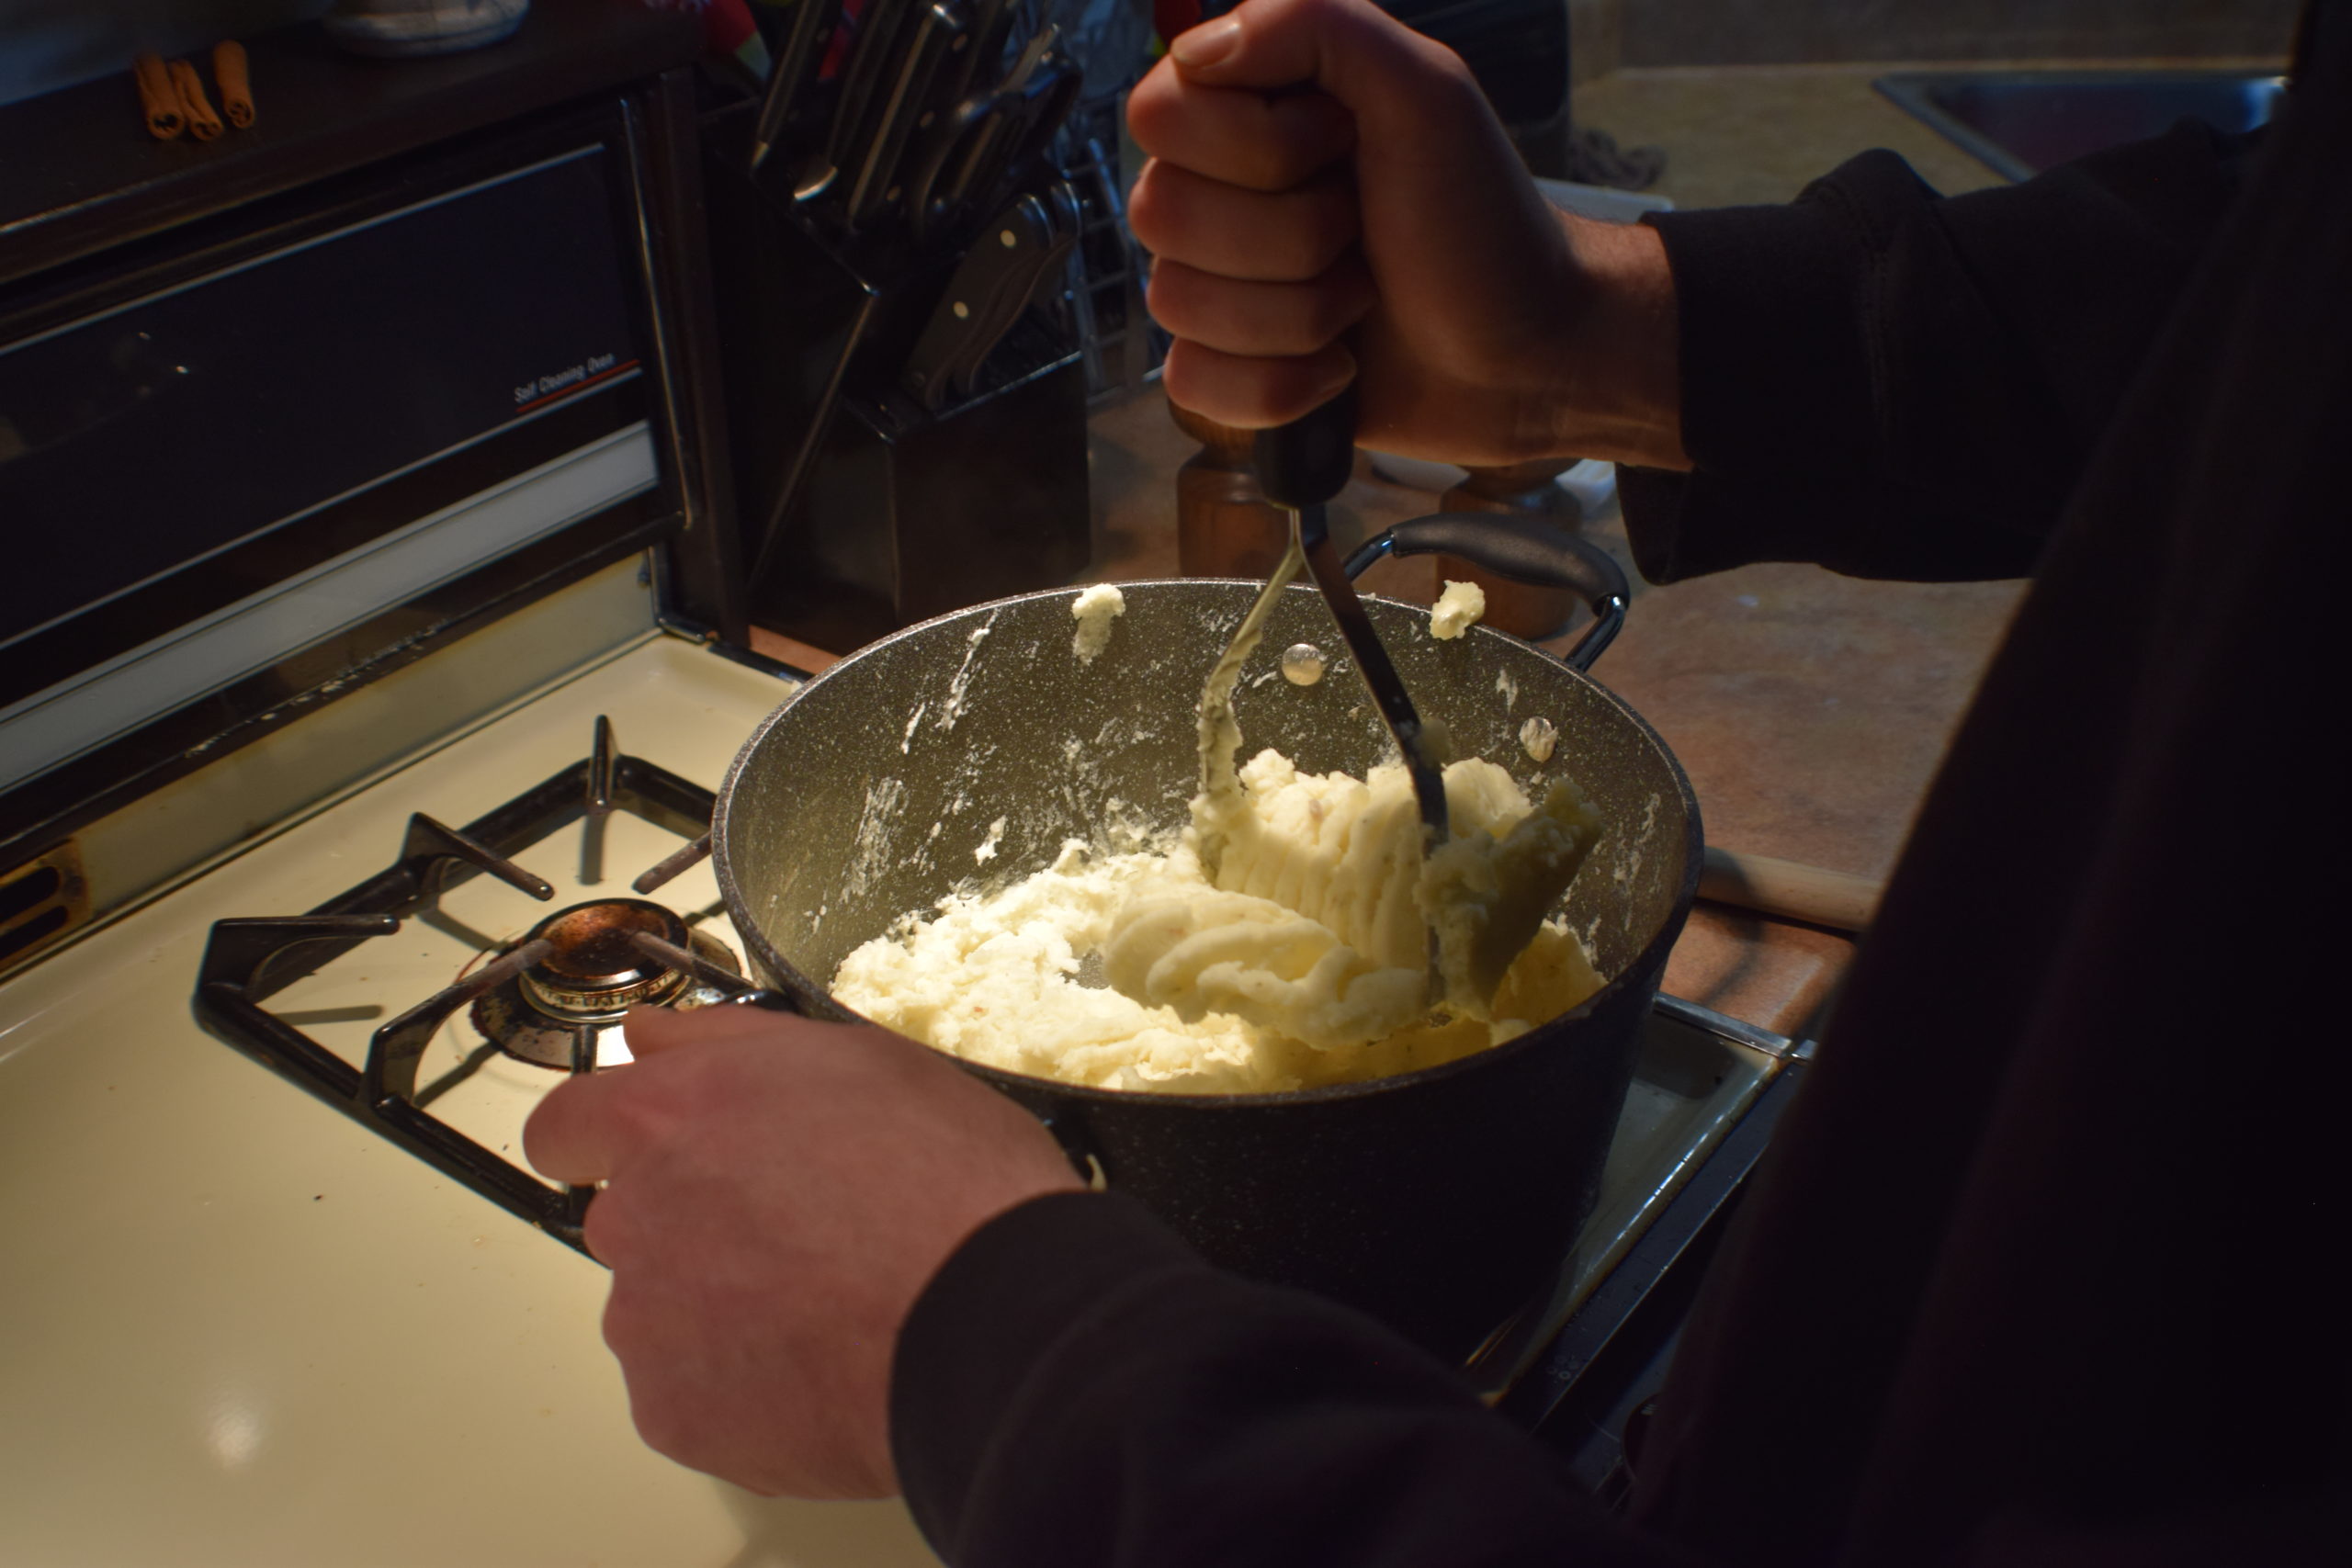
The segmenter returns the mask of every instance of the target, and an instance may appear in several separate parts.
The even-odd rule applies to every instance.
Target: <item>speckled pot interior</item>
[[[1444,1355],[1466,1354],[1560,1258],[1589,1210],[1647,1005],[1694,892],[1702,835],[1687,778],[1654,731],[1604,687],[1522,642],[1478,626],[1458,641],[1431,639],[1425,609],[1373,598],[1366,605],[1422,712],[1449,725],[1458,749],[1505,764],[1531,790],[1566,771],[1588,791],[1611,826],[1562,906],[1611,984],[1583,1008],[1491,1052],[1396,1079],[1272,1096],[1173,1096],[1085,1089],[974,1067],[1042,1116],[1069,1147],[1217,1261],[1261,1278],[1322,1291],[1374,1312]],[[1089,838],[1114,814],[1179,828],[1197,780],[1195,707],[1202,681],[1257,591],[1248,581],[1183,580],[1131,583],[1108,648],[1090,667],[1072,654],[1071,589],[995,602],[915,626],[861,650],[805,686],[745,743],[721,792],[714,853],[726,904],[757,969],[820,1016],[849,1017],[824,987],[846,953],[950,891],[1016,879],[1051,862],[1065,838]],[[1302,586],[1285,593],[1236,701],[1247,753],[1273,745],[1306,769],[1364,771],[1392,750],[1317,595]],[[1279,651],[1303,640],[1331,656],[1321,682],[1300,688],[1278,673]],[[1521,747],[1520,726],[1539,715],[1557,727],[1557,750],[1541,765]],[[974,860],[1000,818],[1004,822],[993,859]]]

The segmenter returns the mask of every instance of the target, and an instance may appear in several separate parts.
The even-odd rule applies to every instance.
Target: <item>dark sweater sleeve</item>
[[[1031,1201],[982,1227],[946,1264],[914,1307],[897,1348],[892,1397],[893,1447],[907,1501],[933,1546],[956,1568],[1292,1568],[1327,1562],[1370,1568],[1537,1563],[1646,1564],[1675,1560],[1631,1541],[1611,1518],[1555,1477],[1544,1450],[1467,1395],[1445,1368],[1361,1315],[1304,1293],[1253,1284],[1213,1269],[1129,1200],[1107,1194],[1065,1194]]]
[[[1638,566],[1652,581],[1668,581],[1760,560],[1812,560],[1850,575],[1937,581],[2024,576],[2231,202],[2252,142],[2186,120],[2165,136],[2080,160],[2018,186],[1940,198],[1893,152],[1869,152],[1838,168],[1789,205],[1656,214],[1678,293],[1684,438],[1692,473],[1621,469],[1625,513]]]

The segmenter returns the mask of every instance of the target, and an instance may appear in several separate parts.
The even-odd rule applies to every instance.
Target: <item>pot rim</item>
[[[953,1064],[987,1080],[1091,1104],[1128,1106],[1146,1102],[1197,1111],[1242,1106],[1273,1108],[1314,1105],[1369,1097],[1447,1078],[1515,1055],[1604,1010],[1635,988],[1655,991],[1667,953],[1679,937],[1696,897],[1702,859],[1703,833],[1698,803],[1686,772],[1654,728],[1612,689],[1539,647],[1482,623],[1473,623],[1466,634],[1500,639],[1544,657],[1566,675],[1590,687],[1667,761],[1682,805],[1686,825],[1682,874],[1668,917],[1627,965],[1582,1003],[1506,1042],[1409,1073],[1313,1088],[1250,1093],[1211,1093],[1108,1089],[1006,1070],[916,1041]],[[839,1001],[778,953],[765,932],[748,918],[726,848],[738,780],[764,739],[809,692],[865,658],[935,626],[991,614],[1012,605],[1039,600],[1075,597],[1093,582],[1026,592],[969,605],[899,629],[853,651],[802,684],[758,724],[738,750],[718,791],[712,821],[712,864],[728,913],[743,942],[797,1002],[830,1011],[838,1020],[887,1028]],[[1258,591],[1262,579],[1179,577],[1115,581],[1109,584],[1122,590],[1230,584]],[[1427,618],[1430,607],[1374,593],[1362,596]],[[1316,596],[1312,584],[1294,582],[1284,592]]]

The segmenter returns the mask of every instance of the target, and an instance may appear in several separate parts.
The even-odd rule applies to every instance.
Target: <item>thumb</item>
[[[746,1023],[756,1029],[760,1021],[751,1010],[723,1007],[677,1010],[663,1007],[641,1005],[630,1008],[623,1021],[624,1034],[633,1058],[640,1061],[700,1043],[744,1032]]]
[[[1450,49],[1405,27],[1367,0],[1246,0],[1236,11],[1182,33],[1170,47],[1176,79],[1193,87],[1272,94],[1283,102],[1282,89],[1310,85],[1339,104],[1353,121],[1358,195],[1371,262],[1384,293],[1412,299],[1442,299],[1446,288],[1460,288],[1464,239],[1492,245],[1501,268],[1551,276],[1562,243],[1555,221],[1469,69]],[[1492,279],[1506,288],[1525,279]]]
[[[1450,50],[1406,28],[1367,0],[1248,0],[1234,11],[1189,29],[1170,43],[1169,51],[1180,76],[1199,85],[1270,91],[1311,84],[1344,104],[1367,130],[1394,123],[1398,130],[1420,130],[1418,107],[1427,102],[1433,75],[1469,82],[1467,70]]]

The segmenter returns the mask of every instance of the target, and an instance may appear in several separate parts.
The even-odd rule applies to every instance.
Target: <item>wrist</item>
[[[1566,241],[1572,276],[1556,380],[1551,394],[1552,451],[1660,468],[1687,469],[1691,466],[1681,439],[1678,321],[1674,285],[1662,239],[1648,224],[1618,225],[1559,212],[1556,216]]]

